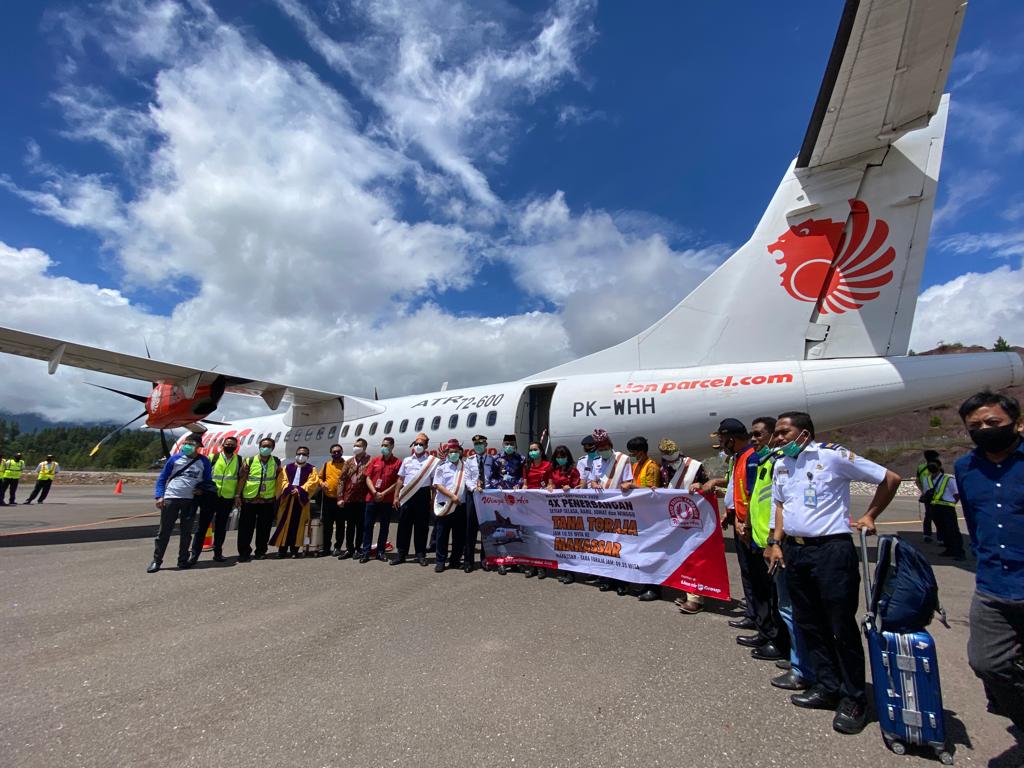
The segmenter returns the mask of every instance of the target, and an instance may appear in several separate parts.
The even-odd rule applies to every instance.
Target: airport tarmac
[[[0,740],[3,766],[312,766],[668,766],[906,766],[933,757],[897,756],[885,750],[875,722],[857,737],[832,732],[831,713],[799,710],[768,683],[775,665],[752,660],[725,622],[736,612],[724,605],[695,616],[681,616],[669,599],[648,604],[586,586],[480,572],[435,574],[432,568],[322,559],[213,564],[207,554],[196,569],[146,574],[156,522],[148,489],[128,487],[122,497],[95,486],[57,486],[46,504],[0,508],[0,591],[4,607],[0,633]],[[986,713],[983,691],[966,663],[967,614],[974,583],[971,565],[933,559],[951,629],[933,623],[941,665],[948,728],[958,765],[1018,766],[1024,762],[1004,719]],[[938,548],[921,542],[915,501],[899,498],[882,519],[932,555]],[[740,589],[734,556],[728,554],[733,590]]]

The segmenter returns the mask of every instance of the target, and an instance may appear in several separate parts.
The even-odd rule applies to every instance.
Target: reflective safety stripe
[[[276,457],[270,457],[265,465],[260,460],[258,456],[250,459],[248,475],[243,490],[243,498],[250,499],[259,497],[265,499],[273,499],[276,494],[277,475],[279,470],[279,464]]]
[[[774,464],[778,457],[777,455],[770,455],[759,464],[756,477],[752,488],[749,504],[748,519],[751,529],[752,540],[763,549],[766,545],[769,534],[772,506],[772,494],[773,490],[772,477]]]
[[[47,463],[45,462],[40,465],[42,467],[37,474],[37,480],[51,480],[55,477],[56,463]]]
[[[225,461],[224,453],[219,453],[212,469],[212,479],[218,489],[218,495],[222,498],[234,498],[236,491],[240,460],[236,453],[229,462]]]
[[[943,474],[933,493],[931,502],[932,506],[956,506],[955,502],[942,499],[950,480],[950,475]]]
[[[3,477],[7,479],[20,479],[25,464],[25,460],[18,461],[14,459],[9,459],[6,463]]]

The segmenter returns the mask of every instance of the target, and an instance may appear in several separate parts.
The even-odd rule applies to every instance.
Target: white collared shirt
[[[595,480],[601,480],[603,477],[603,461],[600,455],[596,455],[592,460],[585,454],[577,463],[577,469],[579,472],[581,480],[581,487],[589,487],[590,483]]]
[[[411,484],[419,475],[427,461],[432,458],[430,454],[426,452],[418,456],[413,454],[404,458],[399,469],[399,476],[403,482],[403,487]]]
[[[471,492],[476,487],[478,476],[478,468],[475,459],[468,462],[463,459],[457,465],[446,459],[440,460],[437,467],[434,471],[432,483],[441,486],[454,493],[456,492],[456,485],[460,470],[464,468],[462,483],[458,495],[459,504],[465,501],[467,492]]]
[[[774,509],[777,504],[783,505],[783,522],[785,534],[792,536],[824,536],[850,532],[850,481],[860,481],[877,484],[885,478],[887,469],[844,448],[826,448],[813,440],[796,458],[784,456],[776,462],[773,472],[773,511],[771,524],[774,528]]]

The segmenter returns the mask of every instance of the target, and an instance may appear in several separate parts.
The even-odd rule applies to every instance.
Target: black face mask
[[[988,453],[1000,453],[1010,448],[1019,437],[1015,424],[1012,423],[996,427],[988,427],[969,431],[970,438],[979,448]]]
[[[223,448],[224,452],[230,455],[234,453],[236,449],[236,446],[232,446],[226,445]]]

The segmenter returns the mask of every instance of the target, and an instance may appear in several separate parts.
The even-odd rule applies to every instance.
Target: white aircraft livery
[[[943,92],[966,7],[962,0],[848,0],[802,145],[748,241],[679,304],[648,329],[612,347],[514,382],[388,399],[371,400],[171,364],[0,327],[0,351],[48,361],[50,374],[63,364],[156,383],[148,397],[123,393],[145,403],[146,426],[162,429],[183,426],[204,433],[204,449],[213,450],[230,434],[239,438],[242,454],[252,454],[262,436],[275,437],[278,455],[287,456],[303,444],[320,460],[333,442],[350,450],[353,439],[364,437],[373,449],[387,435],[405,447],[420,430],[430,434],[433,447],[452,437],[467,445],[472,434],[484,433],[495,447],[505,433],[516,433],[521,448],[546,432],[552,445],[565,444],[577,452],[581,438],[598,426],[608,430],[618,447],[635,435],[673,438],[685,453],[706,453],[709,434],[725,416],[743,419],[805,409],[822,430],[950,400],[980,389],[1021,384],[1024,365],[1016,353],[906,356],[936,195],[949,100]],[[201,424],[226,391],[263,397],[271,411],[290,401],[287,411],[210,427]]]

